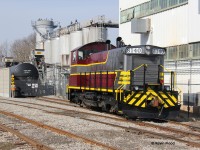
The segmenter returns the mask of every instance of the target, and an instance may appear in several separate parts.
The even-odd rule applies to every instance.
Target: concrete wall
[[[10,97],[10,88],[11,90],[10,85],[10,81],[11,77],[10,76],[10,72],[9,68],[0,68],[0,96],[5,97]]]

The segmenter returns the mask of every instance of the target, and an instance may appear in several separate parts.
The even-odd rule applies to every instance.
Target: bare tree
[[[8,42],[6,40],[4,43],[0,44],[0,57],[6,57],[10,55],[10,46]]]
[[[23,39],[17,40],[15,40],[11,46],[11,54],[13,57],[15,61],[24,62],[25,62],[29,61],[30,53],[31,55],[31,50],[35,49],[35,44],[36,40],[35,36],[36,38],[35,34],[32,34],[27,37]]]

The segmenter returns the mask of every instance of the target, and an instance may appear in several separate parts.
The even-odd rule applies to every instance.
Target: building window
[[[175,47],[168,47],[167,50],[167,58],[165,59],[172,60],[176,60],[177,58],[177,46],[173,46]]]
[[[178,4],[178,0],[169,0],[169,7],[173,6]]]
[[[200,0],[198,0],[198,12],[200,15]]]
[[[194,43],[196,44],[192,44],[192,50],[193,50],[192,54],[194,58],[199,57],[200,57],[200,43]]]
[[[141,4],[127,9],[120,12],[120,23],[123,23],[128,22],[133,18],[139,18],[143,17],[157,13],[168,10],[168,9],[172,9],[173,7],[177,7],[188,3],[188,0],[152,0],[148,2],[146,2]]]
[[[187,59],[189,57],[188,53],[189,55],[188,50],[189,52],[188,45],[180,45],[179,47],[179,51],[178,49],[179,54],[178,58],[181,59]]]

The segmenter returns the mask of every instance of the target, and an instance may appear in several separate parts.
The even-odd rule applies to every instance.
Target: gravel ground
[[[196,149],[183,144],[176,141],[164,139],[160,139],[149,137],[145,135],[139,135],[128,132],[122,129],[98,123],[83,120],[78,117],[72,117],[63,115],[58,115],[46,113],[44,111],[12,105],[6,104],[1,103],[0,108],[2,110],[9,111],[37,121],[42,122],[48,125],[56,127],[74,133],[79,134],[86,137],[118,148],[119,149],[127,150],[134,149],[167,149],[165,150],[174,149]],[[47,131],[45,133],[43,129],[37,131],[43,133],[39,136],[35,130],[25,129],[22,128],[22,132],[30,135],[36,138],[42,139],[42,142],[46,143],[51,147],[57,149],[97,149],[98,147],[88,145],[76,140],[69,138],[65,136],[61,136],[53,134]],[[15,100],[47,105],[57,107],[64,108],[72,110],[77,110],[85,112],[91,112],[91,111],[76,107],[60,105],[61,104],[55,104],[44,102],[31,98],[23,99],[16,99]],[[117,121],[114,121],[110,119],[105,119],[101,118],[102,121],[125,126],[129,127],[129,126],[133,127],[144,128],[130,123],[125,123]],[[114,116],[112,115],[106,114],[92,111],[92,113],[101,115],[106,116]],[[45,108],[45,110],[58,112],[62,112],[60,110],[49,108]],[[90,116],[88,118],[96,120],[97,118]],[[44,107],[36,106],[40,108],[44,109]],[[1,117],[0,119],[1,123],[3,120]]]
[[[16,136],[8,132],[2,131],[0,131],[0,150],[23,150],[21,149],[28,150],[34,150],[36,149],[27,144],[21,144],[23,143],[27,143],[23,141]]]

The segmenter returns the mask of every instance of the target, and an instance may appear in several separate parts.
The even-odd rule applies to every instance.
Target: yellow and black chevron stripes
[[[156,92],[153,90],[146,90],[148,91],[144,93],[143,91],[135,91],[125,97],[124,98],[124,102],[130,105],[141,107],[143,107],[143,108],[147,106],[147,101],[151,101],[153,98],[157,97],[161,103],[162,104],[163,104],[165,108],[172,107],[178,104],[178,101],[176,97],[169,92],[165,92],[161,91]]]
[[[127,85],[130,84],[131,77],[130,79],[131,74],[130,71],[134,72],[140,68],[144,66],[147,67],[147,64],[143,64],[139,66],[133,70],[123,71],[120,72],[120,76],[119,79],[118,84],[123,84]]]

